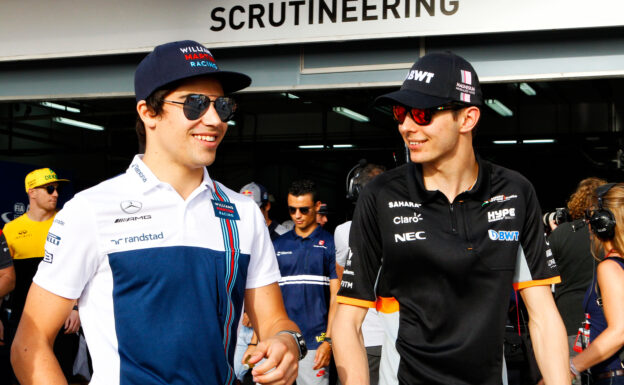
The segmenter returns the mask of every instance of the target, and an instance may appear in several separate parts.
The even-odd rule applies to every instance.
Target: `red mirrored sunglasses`
[[[452,105],[448,105],[424,109],[418,108],[409,108],[399,105],[392,106],[393,115],[394,119],[400,124],[404,122],[408,112],[409,111],[414,122],[422,126],[428,125],[430,124],[435,113],[448,110],[459,110],[466,107],[466,105],[450,104]]]

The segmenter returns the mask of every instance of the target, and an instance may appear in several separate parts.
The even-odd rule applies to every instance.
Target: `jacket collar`
[[[407,175],[408,187],[410,198],[415,202],[428,202],[437,199],[447,199],[439,190],[430,191],[425,188],[421,164],[409,162],[406,169]],[[491,181],[492,167],[491,163],[483,159],[478,155],[476,155],[476,160],[479,166],[477,181],[470,190],[460,193],[456,199],[464,197],[472,200],[483,201],[487,200],[491,195]]]
[[[144,194],[159,186],[169,186],[168,183],[160,181],[146,164],[142,161],[143,155],[141,154],[136,154],[126,172],[126,173],[139,187],[140,191]],[[203,180],[199,187],[202,190],[206,189],[214,190],[213,181],[210,177],[206,168],[204,166],[203,173]]]

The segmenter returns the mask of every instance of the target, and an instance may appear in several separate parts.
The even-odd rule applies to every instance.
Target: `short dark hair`
[[[307,194],[311,194],[314,203],[318,202],[318,191],[316,185],[312,180],[306,179],[300,179],[302,180],[297,180],[292,183],[287,193],[296,197],[301,196]]]
[[[175,82],[155,91],[145,99],[146,104],[151,113],[157,116],[161,114],[163,110],[164,98],[178,87],[181,82]],[[144,124],[141,118],[137,115],[135,127],[139,144],[139,153],[144,153],[146,144],[146,133]]]
[[[369,163],[364,167],[356,171],[356,175],[354,179],[354,183],[358,184],[362,190],[376,175],[374,171],[379,169],[380,173],[386,171],[386,167],[382,165],[372,164]]]

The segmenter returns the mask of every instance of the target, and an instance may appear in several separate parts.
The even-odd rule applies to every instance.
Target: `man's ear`
[[[318,210],[319,211],[322,204],[322,202],[321,201],[317,201],[315,204],[315,210],[318,214]]]
[[[144,99],[138,102],[136,107],[139,118],[143,121],[146,130],[155,128],[156,123],[159,119],[159,115],[157,115],[146,103]]]
[[[461,125],[460,129],[460,133],[467,133],[472,131],[476,126],[480,118],[480,109],[475,106],[471,106],[464,109],[459,117]]]

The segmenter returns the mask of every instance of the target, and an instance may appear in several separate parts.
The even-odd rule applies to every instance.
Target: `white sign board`
[[[204,43],[208,48],[403,37],[508,32],[618,26],[624,25],[624,1],[619,0],[305,0],[109,0],[104,2],[88,0],[1,0],[0,8],[0,61],[149,51],[157,44],[182,39],[191,39]]]

